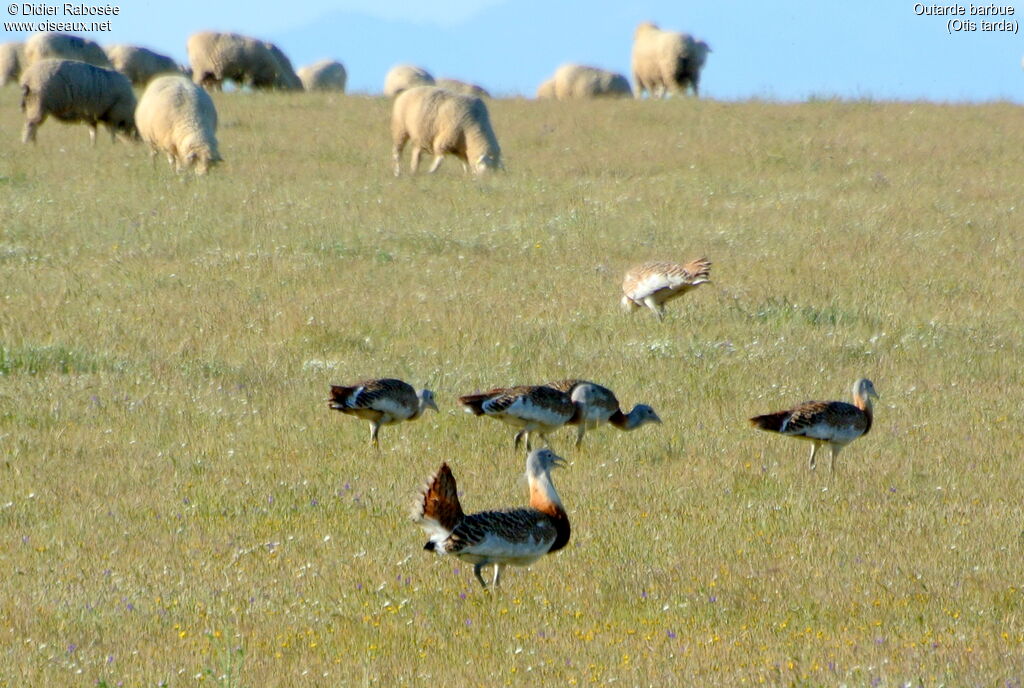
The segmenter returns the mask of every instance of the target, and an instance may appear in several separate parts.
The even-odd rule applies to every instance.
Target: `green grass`
[[[46,122],[34,147],[19,144],[20,114],[6,90],[0,113],[0,551],[6,581],[0,601],[0,686],[576,685],[1013,686],[1024,680],[1022,440],[1024,364],[1021,210],[1023,121],[1012,105],[956,106],[825,101],[796,105],[696,101],[563,103],[498,100],[490,104],[508,173],[473,181],[450,159],[434,177],[390,176],[387,101],[322,95],[219,94],[223,164],[205,179],[179,179],[139,147],[89,143],[85,128]],[[625,404],[649,402],[666,422],[627,434],[603,428],[574,453],[568,431],[552,440],[573,465],[554,477],[575,529],[567,549],[526,569],[511,569],[498,595],[482,593],[466,565],[422,552],[423,534],[406,516],[419,485],[443,460],[452,464],[468,510],[524,503],[523,456],[511,452],[511,429],[461,413],[454,397],[488,386],[542,382],[573,375],[613,387]],[[872,432],[842,452],[836,474],[807,471],[807,445],[750,429],[745,418],[810,398],[847,398],[853,380],[871,377],[881,395]],[[326,409],[327,385],[372,376],[396,376],[436,391],[441,412],[383,432],[380,454],[368,447],[366,425]],[[688,259],[711,257],[713,283],[672,304],[665,322],[618,309],[620,275],[633,263],[650,258]]]

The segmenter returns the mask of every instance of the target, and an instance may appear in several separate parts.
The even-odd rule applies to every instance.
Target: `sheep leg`
[[[393,168],[394,174],[396,177],[400,176],[400,162],[403,151],[406,144],[409,139],[408,135],[402,135],[401,137],[394,139],[392,152]]]
[[[420,159],[422,153],[422,149],[418,147],[414,147],[411,154],[410,167],[410,173],[414,175],[417,173]]]
[[[444,158],[444,154],[439,154],[435,157],[434,161],[428,171],[429,173],[433,173],[437,171],[441,164]]]
[[[36,143],[36,133],[38,128],[42,122],[42,120],[27,120],[24,129],[22,139],[23,143]]]

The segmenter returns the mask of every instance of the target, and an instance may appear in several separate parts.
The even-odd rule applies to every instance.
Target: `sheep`
[[[565,64],[557,69],[552,79],[555,98],[559,100],[568,100],[601,97],[631,97],[632,93],[627,79],[624,75],[593,67],[574,64]]]
[[[136,101],[130,81],[118,72],[78,61],[45,59],[32,64],[23,72],[20,82],[22,95],[21,104],[26,120],[22,139],[24,143],[35,142],[37,129],[49,115],[66,122],[83,121],[89,126],[91,143],[95,145],[97,123],[102,123],[111,131],[112,141],[116,133],[132,140],[138,139],[134,116]]]
[[[454,79],[442,78],[436,80],[435,85],[455,93],[475,96],[483,98],[491,98],[490,93],[480,86],[476,84],[470,83]]]
[[[551,78],[541,83],[536,92],[536,99],[555,99],[555,82],[554,78]]]
[[[53,59],[76,60],[107,69],[112,69],[112,65],[101,47],[94,41],[70,34],[49,32],[35,34],[28,39],[25,44],[25,67],[44,59]]]
[[[104,50],[114,69],[125,75],[136,86],[143,87],[157,75],[168,73],[181,73],[181,69],[172,58],[155,52],[146,48],[125,44],[107,45]]]
[[[24,45],[21,43],[12,42],[0,44],[0,86],[5,86],[10,83],[17,83],[25,63],[24,50]]]
[[[215,134],[217,126],[217,113],[212,99],[208,93],[183,75],[164,75],[153,79],[146,88],[136,109],[135,119],[141,139],[150,147],[152,156],[162,151],[178,173],[191,167],[197,175],[204,175],[210,166],[222,161]]]
[[[224,80],[230,79],[241,85],[248,85],[257,89],[303,90],[302,82],[296,74],[289,59],[274,44],[238,34],[205,31],[191,35],[187,42],[187,50],[194,83],[209,89],[220,90]]]
[[[692,87],[695,96],[699,95],[699,84],[702,68],[711,49],[706,42],[697,40],[688,34],[661,30],[654,23],[644,22],[635,30],[632,54],[632,70],[636,88],[636,97],[640,99],[646,90],[653,98],[665,97],[669,92],[685,93],[688,87]]]
[[[405,90],[418,86],[435,84],[434,78],[425,70],[419,67],[411,65],[397,65],[387,72],[384,87],[384,96],[389,97],[396,96]]]
[[[332,60],[324,59],[299,69],[297,73],[306,91],[312,91],[316,90],[345,92],[347,79],[347,73],[342,63]]]
[[[433,173],[440,165],[446,152],[462,160],[464,169],[479,174],[487,170],[501,167],[501,151],[492,127],[486,105],[480,97],[458,94],[432,86],[418,86],[404,91],[395,99],[392,116],[393,161],[395,176],[400,175],[400,159],[406,143],[412,139],[410,172],[416,174],[421,153],[426,152],[436,156],[429,172]]]

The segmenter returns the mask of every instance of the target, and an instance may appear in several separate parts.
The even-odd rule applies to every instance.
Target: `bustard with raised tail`
[[[810,469],[815,469],[815,455],[820,446],[828,445],[831,452],[830,469],[834,471],[836,457],[843,447],[870,431],[873,421],[872,398],[878,398],[872,382],[863,378],[856,381],[853,386],[853,404],[837,401],[807,401],[786,410],[757,416],[749,419],[756,428],[812,441],[809,462]]]
[[[496,388],[486,392],[461,396],[458,401],[471,413],[478,416],[485,415],[502,421],[519,429],[514,438],[514,446],[518,448],[520,441],[525,437],[527,450],[531,449],[532,434],[538,434],[546,446],[547,442],[546,435],[572,421],[576,416],[578,408],[567,393],[543,385],[535,386],[519,386],[507,388]]]
[[[629,311],[645,305],[661,320],[664,316],[664,307],[667,302],[683,295],[700,285],[710,281],[709,274],[711,262],[704,258],[700,258],[685,264],[661,261],[648,262],[630,269],[625,275],[622,286],[624,294],[621,301],[623,308]]]
[[[408,420],[415,420],[428,408],[438,411],[432,391],[425,389],[418,391],[404,381],[386,378],[365,380],[349,386],[331,385],[331,396],[328,400],[331,409],[369,421],[371,430],[370,435],[370,443],[379,447],[378,433],[381,426],[394,424]]]
[[[623,431],[630,431],[649,423],[662,423],[661,419],[650,405],[638,404],[627,414],[623,414],[618,400],[613,391],[606,387],[590,381],[575,379],[567,379],[549,383],[548,386],[569,394],[571,399],[581,409],[570,423],[577,425],[577,435],[575,446],[579,447],[587,430],[595,428],[604,423],[608,423]]]
[[[461,506],[454,477],[447,462],[429,479],[414,507],[412,517],[425,531],[429,538],[423,549],[443,555],[452,555],[473,564],[475,577],[486,590],[487,586],[481,574],[483,566],[494,565],[492,587],[498,587],[504,566],[528,566],[545,555],[563,549],[570,539],[570,524],[566,512],[551,480],[551,471],[565,462],[547,448],[530,451],[526,461],[526,474],[530,490],[529,506],[465,514]]]

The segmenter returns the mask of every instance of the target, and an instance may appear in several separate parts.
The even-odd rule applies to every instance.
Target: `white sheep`
[[[462,160],[464,169],[478,173],[501,167],[501,151],[492,127],[486,105],[479,97],[462,95],[432,86],[418,86],[402,92],[394,102],[391,128],[392,132],[394,173],[399,176],[401,155],[407,142],[412,141],[410,172],[416,174],[421,153],[425,152],[436,156],[429,171],[434,173],[440,165],[445,154],[452,154]]]
[[[347,82],[347,73],[342,63],[334,60],[324,59],[301,68],[297,73],[306,91],[345,91]]]
[[[636,97],[640,99],[645,91],[653,97],[665,97],[671,92],[684,93],[691,86],[695,95],[699,95],[700,74],[711,48],[703,41],[697,40],[688,34],[661,30],[653,23],[643,22],[635,30],[632,54],[632,70],[636,88]]]
[[[210,166],[221,161],[216,137],[217,113],[210,95],[183,75],[164,75],[152,80],[143,93],[135,113],[135,119],[141,139],[149,145],[153,157],[160,151],[166,155],[170,164],[179,172],[191,168],[199,175],[205,174]]]
[[[91,142],[95,145],[97,123],[103,123],[110,131],[113,138],[117,133],[134,140],[138,137],[134,119],[136,100],[129,79],[118,72],[78,61],[45,59],[32,64],[23,73],[20,80],[22,95],[21,104],[26,120],[23,136],[24,143],[35,142],[37,129],[49,115],[66,122],[84,122],[89,126]]]
[[[0,44],[0,86],[5,86],[10,83],[17,83],[25,63],[24,50],[24,44],[15,42]]]
[[[194,82],[207,88],[219,90],[224,80],[231,80],[239,84],[261,89],[302,90],[303,86],[286,55],[275,44],[238,34],[206,31],[191,35],[186,45]]]
[[[416,66],[403,64],[395,66],[386,74],[383,94],[388,97],[393,97],[412,87],[428,85],[434,85],[435,81],[432,75],[424,69]]]
[[[540,84],[536,92],[536,99],[555,99],[555,82],[554,78],[550,78]]]
[[[107,69],[111,69],[112,65],[100,45],[91,40],[69,34],[48,32],[34,34],[25,42],[25,61],[23,68],[45,59],[53,59],[76,60]]]
[[[136,86],[143,87],[156,76],[167,73],[181,73],[181,69],[173,59],[145,48],[126,44],[107,45],[104,50],[114,69],[125,75]]]
[[[625,76],[599,68],[574,64],[565,64],[557,69],[552,79],[555,99],[566,100],[605,97],[632,97],[632,92]]]
[[[485,89],[477,84],[465,82],[460,80],[445,78],[436,79],[435,85],[455,93],[475,96],[483,98],[491,98],[490,93]]]

